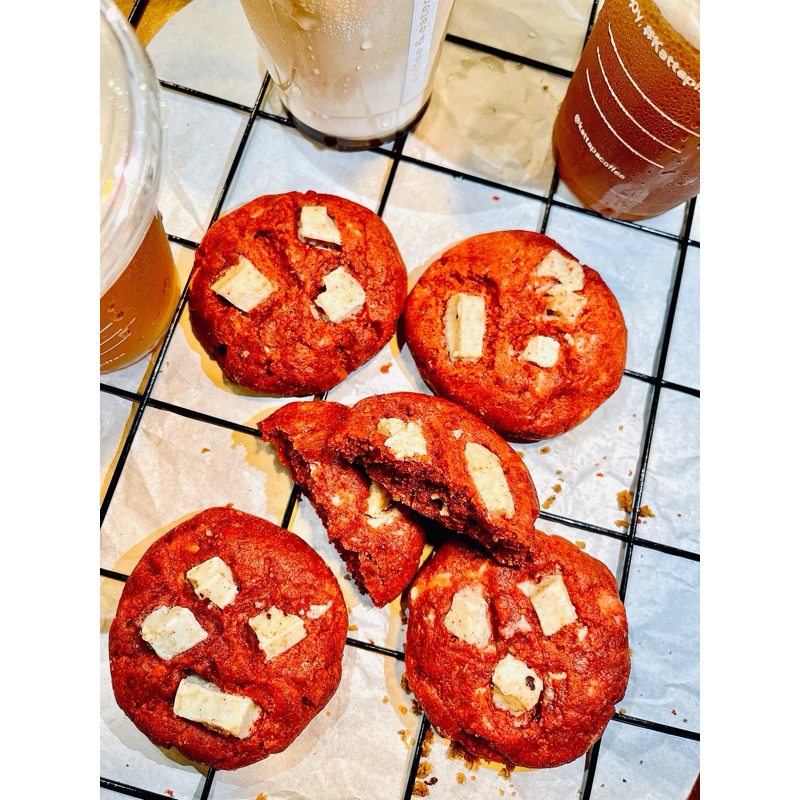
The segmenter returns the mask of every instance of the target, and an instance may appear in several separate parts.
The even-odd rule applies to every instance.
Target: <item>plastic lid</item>
[[[154,218],[161,177],[163,137],[159,111],[159,86],[152,67],[132,28],[112,0],[100,0],[100,292],[101,296],[110,288],[134,256]]]

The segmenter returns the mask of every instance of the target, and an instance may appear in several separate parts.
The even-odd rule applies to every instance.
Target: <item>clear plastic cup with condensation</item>
[[[132,365],[153,351],[163,339],[179,297],[178,278],[167,237],[157,207],[163,160],[163,135],[159,106],[159,86],[151,65],[133,30],[112,0],[100,0],[100,372],[107,373]]]
[[[696,196],[700,188],[700,0],[604,0],[557,115],[553,131],[553,150],[560,178],[583,205],[606,216],[632,221],[653,218]]]
[[[296,127],[310,139],[340,150],[355,150],[380,145],[413,128],[426,112],[431,96],[435,71],[455,0],[240,0],[283,104]]]

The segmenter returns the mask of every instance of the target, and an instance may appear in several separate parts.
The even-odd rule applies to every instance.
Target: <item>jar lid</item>
[[[151,64],[132,28],[112,0],[100,0],[100,296],[110,288],[136,253],[154,217],[161,177],[163,138],[159,109],[159,85]]]

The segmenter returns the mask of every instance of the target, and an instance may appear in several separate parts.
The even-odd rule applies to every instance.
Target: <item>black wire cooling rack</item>
[[[620,596],[625,601],[634,555],[639,548],[659,552],[672,559],[700,562],[699,553],[647,538],[642,531],[640,516],[643,490],[648,471],[659,402],[665,389],[699,399],[699,389],[665,380],[665,371],[688,252],[699,247],[699,242],[690,237],[697,202],[693,200],[686,204],[680,233],[669,233],[641,223],[611,221],[616,224],[675,242],[679,255],[672,279],[667,310],[662,329],[656,366],[652,375],[625,369],[626,377],[647,385],[650,391],[637,474],[634,478],[629,525],[621,531],[554,514],[542,508],[540,519],[617,540],[625,553],[618,576]],[[100,516],[102,526],[123,472],[146,409],[153,408],[261,439],[259,430],[161,400],[152,394],[187,298],[185,285],[162,346],[154,357],[141,391],[131,391],[101,380],[100,391],[129,401],[134,409],[101,501]],[[403,135],[391,146],[373,150],[391,162],[377,211],[381,216],[388,204],[398,166],[405,163],[447,174],[455,178],[526,197],[545,204],[540,233],[547,233],[551,212],[555,207],[568,208],[570,212],[597,217],[595,213],[555,199],[559,181],[555,171],[546,196],[415,158],[403,153],[408,135]],[[221,213],[257,119],[291,128],[289,118],[262,109],[271,81],[266,75],[254,104],[250,107],[161,79],[163,91],[187,95],[234,110],[247,117],[246,126],[221,188],[211,219],[212,224]],[[571,71],[448,33],[446,41],[517,64],[521,63],[569,79]],[[700,742],[700,731],[616,712],[612,722],[646,729],[662,736]],[[422,714],[401,798],[407,800],[414,795],[425,736],[431,726]],[[596,791],[596,770],[603,743],[602,737],[588,752],[580,794],[584,800],[609,794]],[[101,788],[112,793],[152,800],[166,795],[100,775]],[[347,645],[401,661],[405,658],[403,653],[348,636]],[[212,767],[201,777],[195,798],[212,798],[216,771]],[[288,528],[301,496],[296,486],[292,490],[280,523]],[[146,12],[149,0],[137,0],[127,18],[135,29]],[[124,582],[128,575],[101,567],[101,578]],[[168,233],[171,242],[194,251],[200,244]],[[594,0],[590,20],[594,19],[598,0]],[[664,800],[684,800],[677,793]],[[465,797],[477,796],[466,792]]]

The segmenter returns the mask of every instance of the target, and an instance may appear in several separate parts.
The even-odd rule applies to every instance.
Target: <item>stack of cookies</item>
[[[522,230],[473,236],[446,252],[429,267],[406,299],[407,273],[391,234],[377,214],[342,198],[309,192],[260,197],[212,225],[197,252],[188,295],[192,330],[228,380],[257,393],[291,397],[322,395],[375,355],[394,336],[401,314],[410,353],[433,395],[408,392],[369,396],[349,407],[323,399],[289,401],[258,425],[315,509],[359,589],[379,608],[405,593],[408,609],[405,660],[409,685],[434,728],[477,756],[526,767],[552,767],[578,758],[600,736],[624,692],[630,669],[625,612],[610,570],[574,545],[535,529],[540,504],[529,472],[508,441],[536,441],[563,433],[587,418],[619,385],[625,360],[626,330],[618,304],[601,277],[547,237]],[[222,770],[243,766],[286,748],[337,690],[347,627],[347,608],[331,570],[311,548],[287,530],[229,507],[202,511],[150,547],[126,583],[110,635],[112,683],[121,708],[152,741]],[[420,570],[424,545],[435,538],[438,544]]]

